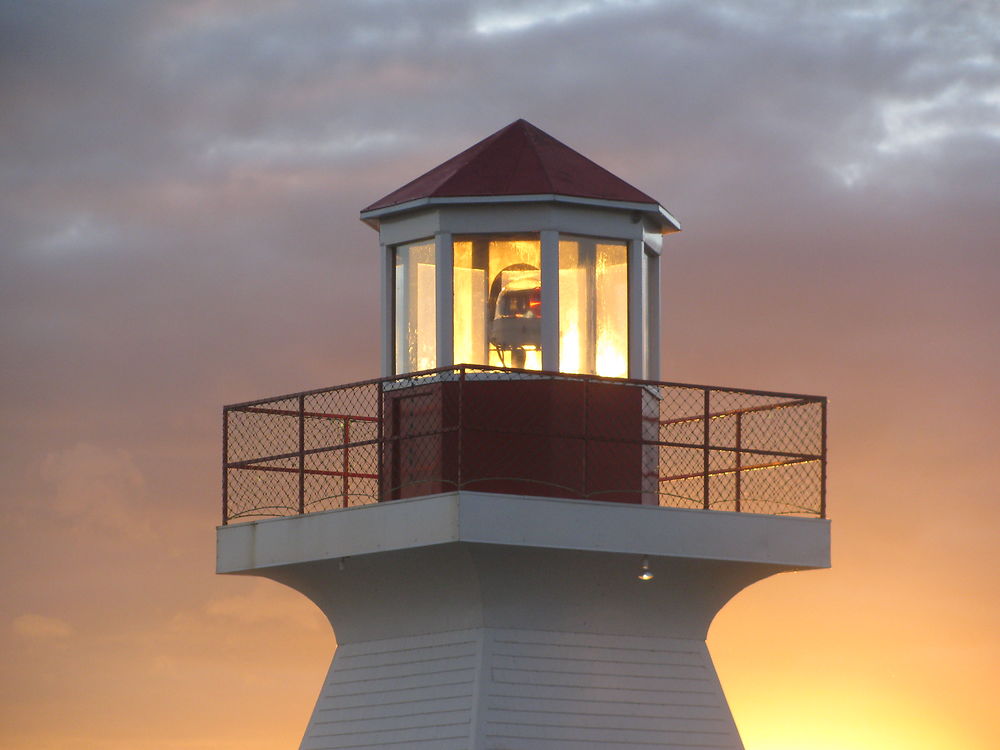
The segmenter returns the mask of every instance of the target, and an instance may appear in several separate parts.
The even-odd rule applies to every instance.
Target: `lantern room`
[[[384,377],[462,364],[652,380],[659,378],[659,259],[663,235],[680,230],[679,223],[655,200],[526,121],[518,120],[365,208],[360,217],[379,232],[381,252],[382,328],[381,357]]]

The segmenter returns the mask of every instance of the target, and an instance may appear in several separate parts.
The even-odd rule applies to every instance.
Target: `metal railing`
[[[583,498],[710,510],[826,517],[826,398],[740,389],[461,365],[225,406],[223,414],[223,521],[300,514],[460,489]]]

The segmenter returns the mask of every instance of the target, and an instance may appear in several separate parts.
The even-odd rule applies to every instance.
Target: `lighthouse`
[[[660,257],[680,223],[655,200],[528,122],[518,120],[366,207],[360,218],[379,233],[381,375],[370,380],[226,406],[223,425],[223,521],[217,531],[217,572],[268,578],[303,593],[329,617],[338,645],[301,743],[301,749],[394,748],[447,750],[738,749],[743,747],[706,645],[707,628],[725,603],[748,585],[778,573],[829,567],[830,532],[826,509],[826,399],[817,396],[671,382],[659,373]]]

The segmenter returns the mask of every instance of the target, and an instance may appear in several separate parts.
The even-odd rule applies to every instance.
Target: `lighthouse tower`
[[[306,595],[327,615],[339,644],[301,745],[302,750],[377,748],[456,750],[702,749],[737,750],[742,744],[707,649],[705,636],[715,614],[745,586],[777,573],[829,566],[829,525],[826,519],[826,401],[822,397],[665,382],[659,372],[659,260],[664,239],[680,225],[658,202],[537,128],[520,119],[369,206],[360,217],[378,231],[381,272],[381,378],[229,406],[224,409],[223,525],[217,530],[218,572],[271,578]]]

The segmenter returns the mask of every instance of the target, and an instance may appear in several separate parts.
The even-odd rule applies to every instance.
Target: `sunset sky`
[[[334,637],[312,603],[272,582],[214,575],[214,528],[220,518],[221,405],[377,376],[377,235],[358,220],[359,209],[515,119],[523,117],[659,200],[685,227],[666,239],[663,278],[663,373],[666,380],[828,395],[830,402],[830,515],[833,520],[834,568],[779,576],[745,590],[716,618],[708,642],[748,750],[996,750],[1000,745],[1000,496],[1000,5],[990,0],[779,0],[279,1],[9,0],[0,4],[0,377],[2,384],[0,662],[0,745],[7,750],[272,750],[297,746],[334,648]]]

